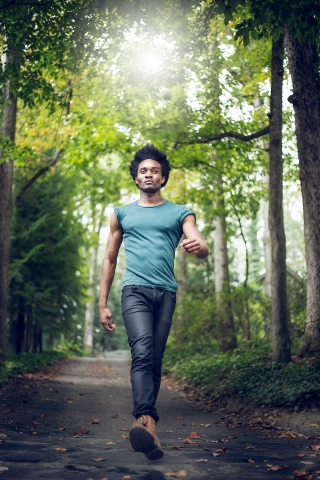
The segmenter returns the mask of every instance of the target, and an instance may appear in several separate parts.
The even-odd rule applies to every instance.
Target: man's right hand
[[[100,307],[99,310],[100,318],[100,322],[103,327],[106,331],[108,331],[112,332],[116,330],[116,326],[114,322],[111,310],[107,307]]]

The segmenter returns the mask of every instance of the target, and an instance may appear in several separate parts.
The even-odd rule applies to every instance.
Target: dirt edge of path
[[[182,381],[180,381],[166,374],[162,379],[163,385],[170,390],[179,391],[183,397],[197,403],[199,409],[213,413],[218,411],[227,414],[236,414],[240,415],[249,421],[254,418],[259,419],[263,419],[263,422],[272,426],[277,426],[289,431],[293,431],[310,436],[320,436],[320,412],[319,408],[312,407],[301,410],[297,407],[287,408],[262,407],[245,398],[237,396],[227,396],[206,400],[199,400],[198,391]]]

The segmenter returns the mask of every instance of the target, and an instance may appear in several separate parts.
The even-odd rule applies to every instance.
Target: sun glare
[[[155,74],[159,72],[163,67],[165,62],[163,57],[159,51],[153,47],[144,47],[137,50],[135,54],[135,60],[138,68],[145,72],[149,74]]]
[[[133,28],[125,33],[125,37],[126,41],[123,45],[122,49],[122,53],[127,60],[127,66],[146,75],[155,75],[157,74],[168,65],[170,56],[175,48],[175,42],[160,34],[152,36],[140,34]]]

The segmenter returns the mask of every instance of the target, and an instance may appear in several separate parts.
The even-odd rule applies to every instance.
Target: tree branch
[[[16,203],[18,203],[21,199],[21,198],[24,194],[37,179],[48,171],[51,167],[55,165],[60,157],[63,151],[63,149],[58,149],[56,153],[49,162],[47,166],[43,167],[36,172],[24,185],[19,192],[16,198]]]
[[[265,135],[269,133],[269,126],[267,126],[257,132],[253,133],[249,135],[245,135],[240,133],[234,132],[224,132],[205,137],[199,138],[190,142],[190,144],[201,143],[208,143],[212,141],[215,141],[220,140],[224,138],[232,138],[237,139],[243,141],[249,141],[258,138]]]
[[[0,6],[0,10],[3,9],[5,9],[12,6],[36,6],[40,7],[47,4],[36,2],[29,2],[25,3],[21,2],[16,2],[13,0],[3,5]],[[49,4],[53,4],[55,2],[49,2]]]

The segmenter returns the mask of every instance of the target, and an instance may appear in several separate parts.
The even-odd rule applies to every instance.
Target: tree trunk
[[[178,286],[177,295],[177,303],[181,302],[186,292],[186,288],[187,268],[186,255],[181,249],[179,245],[178,244],[177,253],[177,282]],[[179,243],[186,237],[183,235],[180,242]]]
[[[23,349],[23,345],[25,326],[25,304],[24,300],[21,296],[19,299],[18,308],[18,313],[16,325],[16,354],[18,354],[22,353]]]
[[[319,58],[317,52],[316,42],[303,41],[299,43],[288,30],[286,36],[286,45],[293,88],[293,94],[288,99],[294,106],[300,173],[300,179],[302,192],[304,216],[304,230],[306,254],[307,282],[307,316],[304,340],[300,355],[305,356],[320,355],[320,303],[319,299],[320,285],[320,159],[320,110],[319,106],[320,90],[318,71]]]
[[[32,313],[32,308],[30,304],[26,306],[26,321],[24,334],[23,349],[24,352],[30,352],[32,343],[33,330]]]
[[[33,342],[32,353],[42,352],[42,329],[38,326],[35,325],[33,328]]]
[[[217,197],[216,206],[218,213],[214,220],[214,259],[215,281],[215,289],[218,308],[220,341],[220,352],[232,351],[237,345],[232,308],[229,279],[228,260],[228,252],[226,238],[226,226],[224,208],[224,202],[222,192],[222,180],[219,178],[214,181]]]
[[[96,288],[97,266],[97,260],[99,244],[91,249],[91,254],[89,276],[89,292],[90,300],[86,303],[85,322],[85,345],[87,349],[92,350],[93,346],[93,328],[94,320],[95,298]]]
[[[278,40],[272,42],[272,51],[271,70],[272,74],[271,83],[270,131],[269,166],[270,188],[269,211],[269,223],[271,239],[271,260],[272,264],[271,291],[271,325],[272,335],[273,357],[273,361],[289,362],[291,358],[289,331],[289,313],[287,301],[286,276],[286,245],[283,216],[283,198],[282,181],[283,177],[282,166],[282,98],[283,70],[284,38],[282,35]]]
[[[13,172],[13,159],[4,161],[5,152],[3,149],[0,153],[0,363],[4,362],[6,358],[7,327],[6,323],[7,317],[8,289],[8,278],[10,251],[10,237],[12,217],[12,194]],[[14,143],[16,125],[17,103],[16,97],[10,90],[10,85],[8,79],[4,85],[3,104],[3,112],[1,133],[4,139],[9,138]]]
[[[269,224],[269,200],[264,200],[262,205],[263,213],[264,228],[263,241],[264,246],[265,268],[265,291],[268,296],[271,297],[271,283],[272,285],[271,278],[272,272],[271,249],[271,240]],[[264,183],[269,192],[269,175],[264,176]]]

